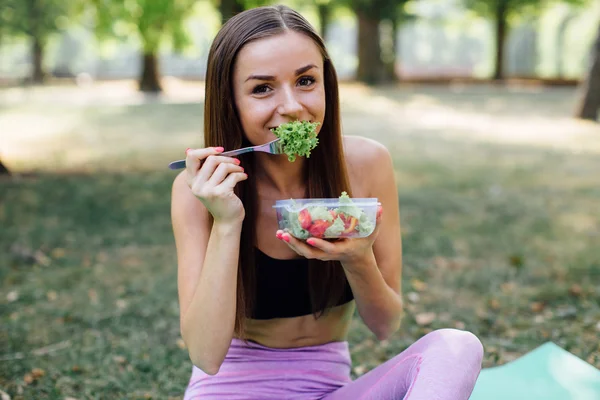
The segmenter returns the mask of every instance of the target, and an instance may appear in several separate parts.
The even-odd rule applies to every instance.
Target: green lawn
[[[27,93],[16,90],[0,90],[0,156],[20,175],[0,182],[0,389],[15,399],[149,399],[181,398],[192,366],[179,336],[175,254],[170,224],[170,186],[175,173],[166,169],[168,161],[182,157],[184,148],[201,145],[202,104],[201,85],[176,86],[162,99],[140,97],[121,82],[83,92],[72,88],[48,88]],[[345,133],[376,138],[394,154],[403,231],[405,316],[402,327],[391,339],[379,344],[356,318],[349,340],[353,346],[354,375],[362,374],[398,352],[430,330],[445,327],[465,328],[477,334],[486,346],[485,367],[505,363],[550,340],[600,369],[600,126],[568,119],[577,97],[573,88],[417,87],[372,90],[355,85],[342,86]]]

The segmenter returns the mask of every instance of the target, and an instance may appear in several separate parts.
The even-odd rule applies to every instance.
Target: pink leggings
[[[427,334],[402,352],[354,381],[350,379],[351,362],[347,342],[331,342],[323,345],[288,349],[274,349],[254,343],[247,343],[234,339],[224,362],[217,374],[210,377],[195,366],[183,400],[199,399],[204,400],[419,400],[468,400],[481,370],[483,347],[478,338],[469,332],[452,329],[440,329]]]

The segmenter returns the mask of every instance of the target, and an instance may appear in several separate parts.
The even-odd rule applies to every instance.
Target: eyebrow
[[[271,75],[251,75],[244,81],[246,82],[250,80],[254,80],[271,81],[275,80],[275,77]],[[313,68],[317,68],[315,64],[310,64],[303,67],[299,68],[295,71],[295,75],[299,75],[306,72],[311,69]]]

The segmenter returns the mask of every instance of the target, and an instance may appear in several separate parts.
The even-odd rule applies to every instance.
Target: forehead
[[[310,38],[303,34],[291,31],[287,31],[284,33],[253,41],[245,45],[238,54],[235,66],[235,74],[248,74],[257,73],[273,75],[277,75],[277,72],[283,73],[289,70],[293,71],[308,64],[315,64],[322,69],[323,58],[316,43]]]

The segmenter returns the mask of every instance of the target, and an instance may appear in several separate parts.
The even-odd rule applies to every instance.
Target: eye
[[[298,80],[298,84],[301,86],[310,86],[315,83],[315,79],[313,77],[309,76],[303,76]]]
[[[253,88],[252,93],[253,94],[264,94],[268,93],[271,89],[268,85],[264,84],[260,85],[259,85]]]

